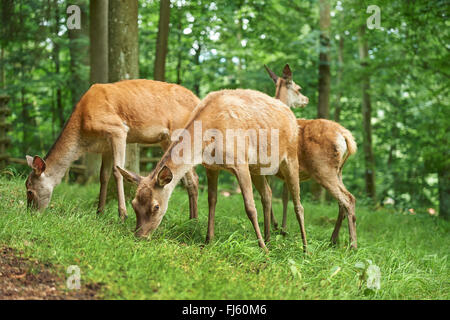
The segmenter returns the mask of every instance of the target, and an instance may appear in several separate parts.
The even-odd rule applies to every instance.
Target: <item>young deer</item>
[[[254,228],[260,247],[267,250],[258,225],[257,214],[252,191],[252,178],[264,202],[270,204],[271,193],[263,174],[280,172],[284,177],[292,196],[296,215],[300,226],[304,250],[306,250],[306,237],[304,225],[303,208],[300,202],[297,151],[297,123],[294,115],[288,107],[279,101],[257,91],[237,89],[238,90],[226,90],[210,93],[199,105],[188,122],[183,133],[178,136],[165,153],[153,172],[148,177],[142,177],[126,170],[118,168],[124,177],[138,186],[132,205],[137,216],[136,235],[145,237],[158,227],[167,209],[170,196],[181,177],[198,164],[202,164],[207,168],[208,186],[208,200],[210,208],[207,239],[211,240],[214,229],[214,210],[217,188],[217,178],[219,170],[227,170],[235,175],[242,191],[246,213]],[[264,209],[264,220],[270,224],[270,205]],[[270,145],[270,161],[262,160],[267,153],[267,146]],[[234,146],[235,138],[241,142],[241,148]],[[182,153],[183,161],[178,158]],[[256,140],[256,132],[260,134]]]
[[[301,119],[297,119],[299,129],[298,148],[299,174],[301,182],[312,178],[329,191],[332,196],[338,201],[339,207],[339,214],[331,239],[333,244],[337,243],[340,227],[346,213],[348,221],[350,239],[350,244],[352,248],[357,248],[355,205],[355,198],[346,188],[342,180],[342,169],[348,157],[356,152],[357,146],[353,136],[349,131],[339,124],[335,122],[323,119],[309,120]],[[288,102],[288,95],[284,93],[288,91],[292,81],[292,73],[284,71],[283,77],[279,77],[266,66],[264,66],[277,87],[276,96],[284,103]],[[285,185],[283,191],[283,216],[282,227],[283,233],[286,229],[287,207],[289,195]],[[276,229],[277,223],[272,211],[271,216]]]
[[[101,183],[98,207],[98,213],[102,212],[105,206],[108,183],[112,168],[117,184],[119,215],[123,221],[127,216],[123,186],[123,178],[116,166],[124,166],[126,143],[160,143],[163,149],[167,149],[170,143],[170,135],[176,129],[182,128],[188,119],[195,107],[200,101],[191,91],[179,85],[149,80],[126,80],[110,84],[94,84],[83,96],[73,111],[63,130],[45,158],[26,156],[28,165],[33,169],[26,181],[27,196],[28,206],[41,210],[45,209],[49,204],[54,187],[59,184],[70,164],[86,152],[102,153],[102,162],[100,176]],[[198,179],[194,170],[186,171],[184,180],[189,196],[191,218],[197,218],[197,207]]]

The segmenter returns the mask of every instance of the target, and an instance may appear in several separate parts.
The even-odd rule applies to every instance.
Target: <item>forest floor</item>
[[[44,212],[27,212],[24,177],[0,175],[0,299],[257,299],[450,299],[450,282],[448,260],[450,244],[450,223],[439,218],[418,211],[413,215],[393,209],[374,209],[357,205],[358,250],[348,250],[348,233],[345,219],[340,235],[341,242],[333,248],[329,242],[337,214],[337,204],[319,205],[303,200],[308,241],[308,255],[303,255],[299,228],[290,203],[287,236],[283,236],[277,231],[273,231],[268,255],[259,250],[253,228],[245,213],[241,194],[221,194],[218,200],[216,216],[216,237],[213,243],[205,245],[207,218],[207,193],[203,190],[199,196],[199,220],[188,220],[188,196],[181,187],[175,190],[161,225],[148,241],[136,239],[133,234],[136,219],[132,207],[127,202],[129,217],[125,223],[119,223],[116,202],[108,203],[106,211],[101,217],[95,214],[98,185],[62,184],[55,189],[50,207]],[[71,275],[67,268],[74,265],[80,269],[81,290],[68,290],[66,282]],[[280,201],[274,201],[274,211],[280,221],[282,208]],[[256,200],[261,228],[262,226],[261,204]]]
[[[22,257],[23,253],[8,247],[4,247],[0,249],[0,299],[5,300],[20,300],[24,299],[29,300],[42,299],[55,300],[66,299],[64,300],[75,299],[90,300],[97,299],[96,294],[101,285],[91,284],[86,284],[78,290],[67,291],[65,277],[59,272],[49,263],[41,263],[34,259],[26,258]]]

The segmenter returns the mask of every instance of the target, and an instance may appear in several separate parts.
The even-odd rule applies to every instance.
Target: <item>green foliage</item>
[[[341,109],[341,123],[355,135],[360,151],[348,161],[344,170],[344,180],[348,188],[360,201],[365,202],[364,185],[364,158],[362,144],[361,90],[360,81],[362,74],[358,51],[358,27],[366,23],[368,5],[375,4],[381,8],[381,29],[367,30],[366,35],[369,46],[369,58],[364,72],[370,72],[372,105],[373,145],[376,163],[376,179],[378,198],[382,202],[388,197],[394,199],[399,208],[438,207],[438,172],[449,171],[449,70],[448,48],[449,38],[448,5],[446,1],[360,1],[353,0],[339,1],[331,0],[331,115],[338,104]],[[178,82],[197,93],[201,97],[214,90],[239,87],[256,89],[270,94],[274,94],[274,87],[262,65],[267,64],[279,74],[285,63],[289,63],[294,71],[294,80],[303,87],[303,93],[311,99],[308,108],[294,111],[298,117],[316,118],[318,96],[319,18],[317,1],[263,0],[181,0],[172,2],[170,22],[169,49],[166,65],[166,78],[168,82]],[[66,120],[72,108],[72,100],[77,88],[87,88],[88,70],[87,62],[80,58],[75,68],[71,67],[70,42],[65,24],[67,1],[6,1],[2,3],[2,21],[1,48],[4,53],[1,65],[5,73],[4,91],[13,97],[9,105],[13,112],[9,120],[13,125],[11,155],[22,158],[27,153],[44,155],[56,137],[61,127],[59,111]],[[160,2],[152,0],[139,1],[139,19],[140,77],[152,79]],[[338,65],[338,45],[340,37],[344,39],[343,66]],[[55,69],[55,45],[59,46],[60,70]],[[57,89],[61,91],[62,110],[57,109]],[[86,1],[69,2],[87,10]],[[337,84],[337,73],[340,66],[343,73],[341,82]],[[86,45],[87,35],[75,40]],[[309,190],[307,183],[302,190]]]
[[[273,230],[268,255],[259,249],[252,226],[245,213],[241,195],[219,196],[216,217],[216,237],[214,243],[204,245],[207,222],[207,193],[202,191],[199,196],[199,221],[188,221],[189,203],[184,189],[176,189],[170,201],[168,212],[150,241],[137,240],[133,235],[135,217],[129,205],[130,218],[123,224],[118,221],[116,203],[110,202],[104,215],[95,215],[95,203],[98,192],[98,185],[83,186],[62,184],[56,188],[51,208],[44,213],[26,212],[24,178],[5,174],[0,177],[0,244],[20,249],[26,255],[58,266],[64,274],[69,265],[78,265],[81,270],[81,283],[96,282],[102,284],[101,296],[112,299],[450,299],[448,245],[450,238],[450,223],[425,214],[405,215],[398,211],[374,210],[361,206],[357,206],[359,250],[348,251],[348,234],[345,224],[341,231],[341,243],[336,247],[330,247],[329,240],[338,210],[336,205],[315,205],[305,201],[306,230],[309,244],[309,255],[303,255],[299,228],[293,213],[288,220],[288,234],[285,238]],[[368,280],[374,277],[373,265],[378,267],[381,275],[379,289],[367,288]],[[281,202],[274,202],[274,213],[280,218],[282,208]],[[258,212],[262,212],[260,204],[257,200]],[[291,203],[288,212],[294,212]]]

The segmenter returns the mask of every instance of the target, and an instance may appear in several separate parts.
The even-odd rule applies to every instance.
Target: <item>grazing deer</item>
[[[282,78],[277,81],[277,88],[275,96],[284,102],[289,108],[304,107],[308,104],[309,100],[307,97],[301,94],[301,87],[291,80],[288,85]],[[261,197],[261,201],[264,214],[265,236],[265,241],[270,242],[270,217],[269,212],[273,216],[271,205],[271,199],[272,193],[269,185],[264,176],[252,176],[252,181]],[[206,170],[208,181],[209,222],[208,231],[206,242],[210,242],[214,236],[214,222],[215,210],[217,199],[218,171],[207,170]],[[284,78],[292,78],[292,71],[287,63],[283,71]],[[283,179],[282,173],[278,173],[277,176]]]
[[[41,210],[45,209],[49,204],[54,187],[59,184],[70,164],[86,152],[102,153],[102,162],[100,176],[100,193],[97,213],[101,213],[104,209],[106,199],[108,183],[112,168],[117,185],[119,217],[123,220],[127,217],[123,184],[123,178],[117,168],[125,164],[126,143],[160,143],[163,149],[167,149],[170,144],[170,136],[173,131],[183,127],[190,116],[195,107],[200,101],[191,91],[179,85],[150,80],[127,80],[108,84],[94,84],[83,96],[74,109],[63,130],[45,158],[26,156],[27,161],[32,170],[26,181],[27,197],[28,206]],[[184,182],[187,188],[189,197],[191,218],[197,218],[198,179],[193,169],[185,172]]]
[[[167,209],[170,196],[181,177],[198,164],[202,164],[207,168],[209,213],[207,240],[211,240],[214,230],[214,208],[217,195],[217,178],[219,170],[228,170],[236,176],[243,195],[246,213],[254,228],[260,248],[267,250],[258,225],[257,214],[252,191],[252,178],[264,202],[270,204],[271,192],[263,174],[279,172],[284,177],[292,196],[296,215],[300,226],[304,251],[307,245],[304,225],[303,208],[300,202],[297,151],[298,128],[294,114],[285,104],[258,91],[237,89],[213,92],[203,99],[188,122],[183,133],[178,135],[150,175],[143,177],[119,167],[120,172],[128,180],[138,185],[135,197],[132,204],[137,217],[136,236],[145,237],[158,227]],[[264,209],[264,219],[270,227],[270,205]],[[270,144],[270,161],[262,160]],[[235,138],[241,142],[241,148],[234,146]],[[205,131],[203,138],[197,138]],[[179,159],[181,153],[184,160]],[[202,127],[199,134],[198,126]],[[266,228],[265,233],[270,231]]]
[[[348,157],[356,152],[357,146],[353,136],[349,131],[339,124],[335,122],[323,119],[310,120],[300,119],[296,119],[299,127],[298,151],[299,171],[300,181],[305,181],[312,178],[329,191],[332,196],[338,201],[339,207],[339,213],[331,240],[334,245],[337,241],[340,228],[346,213],[348,221],[351,247],[357,248],[356,229],[355,198],[346,188],[342,180],[342,169]],[[284,93],[288,91],[292,81],[292,73],[283,72],[283,77],[279,77],[266,66],[264,66],[277,87],[276,97],[286,104],[288,101],[288,95]],[[287,205],[289,195],[285,185],[283,191],[283,211],[282,232],[286,231]],[[276,229],[277,223],[272,210],[271,217]]]

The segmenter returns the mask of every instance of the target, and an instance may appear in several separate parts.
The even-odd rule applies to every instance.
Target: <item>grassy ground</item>
[[[259,249],[253,229],[244,211],[242,198],[239,194],[228,197],[219,196],[216,218],[216,238],[213,244],[204,246],[207,221],[207,194],[202,192],[199,197],[199,221],[188,221],[188,198],[184,189],[176,189],[171,199],[168,211],[161,225],[150,241],[137,240],[132,233],[135,226],[135,214],[129,205],[129,218],[124,225],[118,222],[116,203],[110,202],[104,216],[96,216],[95,209],[98,185],[83,186],[63,184],[57,187],[53,196],[52,207],[43,213],[27,213],[26,208],[24,178],[12,178],[3,174],[0,178],[0,244],[24,251],[25,255],[66,268],[70,265],[79,265],[83,282],[103,283],[101,294],[104,298],[121,299],[450,299],[450,288],[448,259],[450,239],[450,223],[425,214],[409,215],[387,210],[374,211],[368,208],[357,207],[358,251],[346,251],[347,237],[346,219],[341,232],[341,244],[337,247],[330,247],[329,241],[337,213],[337,205],[314,205],[304,201],[306,226],[310,255],[302,255],[299,227],[290,205],[289,234],[285,237],[273,232],[268,256]],[[368,290],[360,265],[362,261],[367,267],[369,259],[380,268],[381,275],[380,290]],[[281,203],[273,202],[276,215],[280,217]],[[261,207],[258,202],[259,217],[262,225]]]

